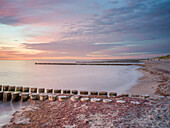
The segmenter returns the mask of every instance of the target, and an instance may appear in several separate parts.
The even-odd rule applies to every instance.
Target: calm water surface
[[[134,66],[104,66],[82,65],[34,65],[35,61],[0,61],[0,84],[5,85],[23,86],[34,87],[39,87],[59,89],[75,89],[79,90],[98,91],[108,91],[108,92],[112,91],[117,92],[120,94],[126,92],[126,91],[137,83],[138,78],[142,76],[142,74],[135,70],[140,67]],[[15,106],[13,109],[8,103],[4,104],[5,103],[0,102],[0,111],[4,113],[0,115],[0,124],[3,124],[4,120],[8,123],[10,115],[16,110],[14,108],[18,109],[23,105],[19,104],[15,104]],[[6,109],[5,106],[9,106]]]

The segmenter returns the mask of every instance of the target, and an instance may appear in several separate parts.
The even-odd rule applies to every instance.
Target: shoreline
[[[146,94],[152,96],[152,97],[156,95],[169,96],[170,96],[169,79],[170,81],[170,62],[160,61],[145,61],[143,66],[136,70],[143,74],[143,76],[138,79],[138,83],[134,86],[127,90],[127,93],[132,94],[137,94],[142,95]]]
[[[93,103],[93,102],[72,101],[69,99],[65,101],[51,101],[47,100],[43,101],[30,100],[25,103],[29,105],[20,111],[15,112],[9,124],[3,126],[3,128],[9,127],[10,128],[22,128],[37,127],[48,128],[52,127],[67,128],[71,128],[88,127],[92,128],[97,127],[97,128],[110,127],[124,127],[122,128],[131,127],[160,127],[169,128],[169,106],[170,100],[168,87],[169,79],[169,63],[163,62],[145,62],[145,66],[137,69],[145,74],[139,79],[139,83],[135,86],[130,89],[131,94],[136,94],[140,93],[143,94],[147,94],[155,96],[159,94],[160,96],[155,97],[151,97],[146,99],[139,97],[108,97],[113,101],[109,103],[97,102]],[[118,101],[124,101],[123,103],[119,103]]]

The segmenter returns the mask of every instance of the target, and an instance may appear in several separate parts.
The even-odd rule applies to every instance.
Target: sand
[[[94,103],[89,101],[88,102],[76,101],[67,100],[62,102],[57,100],[52,102],[48,100],[44,101],[31,101],[25,102],[29,105],[21,111],[14,113],[13,117],[8,125],[2,127],[17,128],[30,128],[34,127],[49,128],[53,127],[62,128],[124,128],[133,128],[140,127],[138,128],[148,127],[167,128],[170,126],[169,117],[169,105],[170,101],[169,90],[169,70],[170,70],[168,62],[157,62],[145,62],[145,66],[138,69],[145,75],[139,79],[139,83],[128,91],[129,92],[135,94],[148,94],[152,96],[148,99],[127,97],[115,97],[109,98],[113,101],[109,103],[97,102]]]
[[[141,71],[139,72],[143,73],[143,77],[142,77],[138,80],[138,84],[127,91],[127,93],[134,94],[138,94],[142,95],[143,94],[147,94],[151,96],[155,96],[155,94],[163,95],[166,96],[170,96],[170,61],[145,61],[144,67],[139,68],[138,71]]]

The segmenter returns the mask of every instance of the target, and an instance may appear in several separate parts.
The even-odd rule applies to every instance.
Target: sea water
[[[108,66],[86,65],[35,65],[35,61],[0,61],[0,85],[22,86],[31,87],[43,88],[64,89],[70,89],[70,90],[74,89],[78,90],[97,91],[106,91],[110,92],[113,91],[119,94],[124,93],[129,89],[136,84],[138,79],[143,75],[136,70],[139,66]],[[12,106],[11,103],[6,103],[0,102],[0,124],[8,123],[11,117],[12,113],[13,113],[22,106],[20,103],[17,103]]]

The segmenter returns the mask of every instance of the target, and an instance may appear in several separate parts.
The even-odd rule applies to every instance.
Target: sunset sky
[[[140,58],[145,58],[170,54],[170,0],[0,0],[0,59],[10,60],[31,59],[117,59]]]

